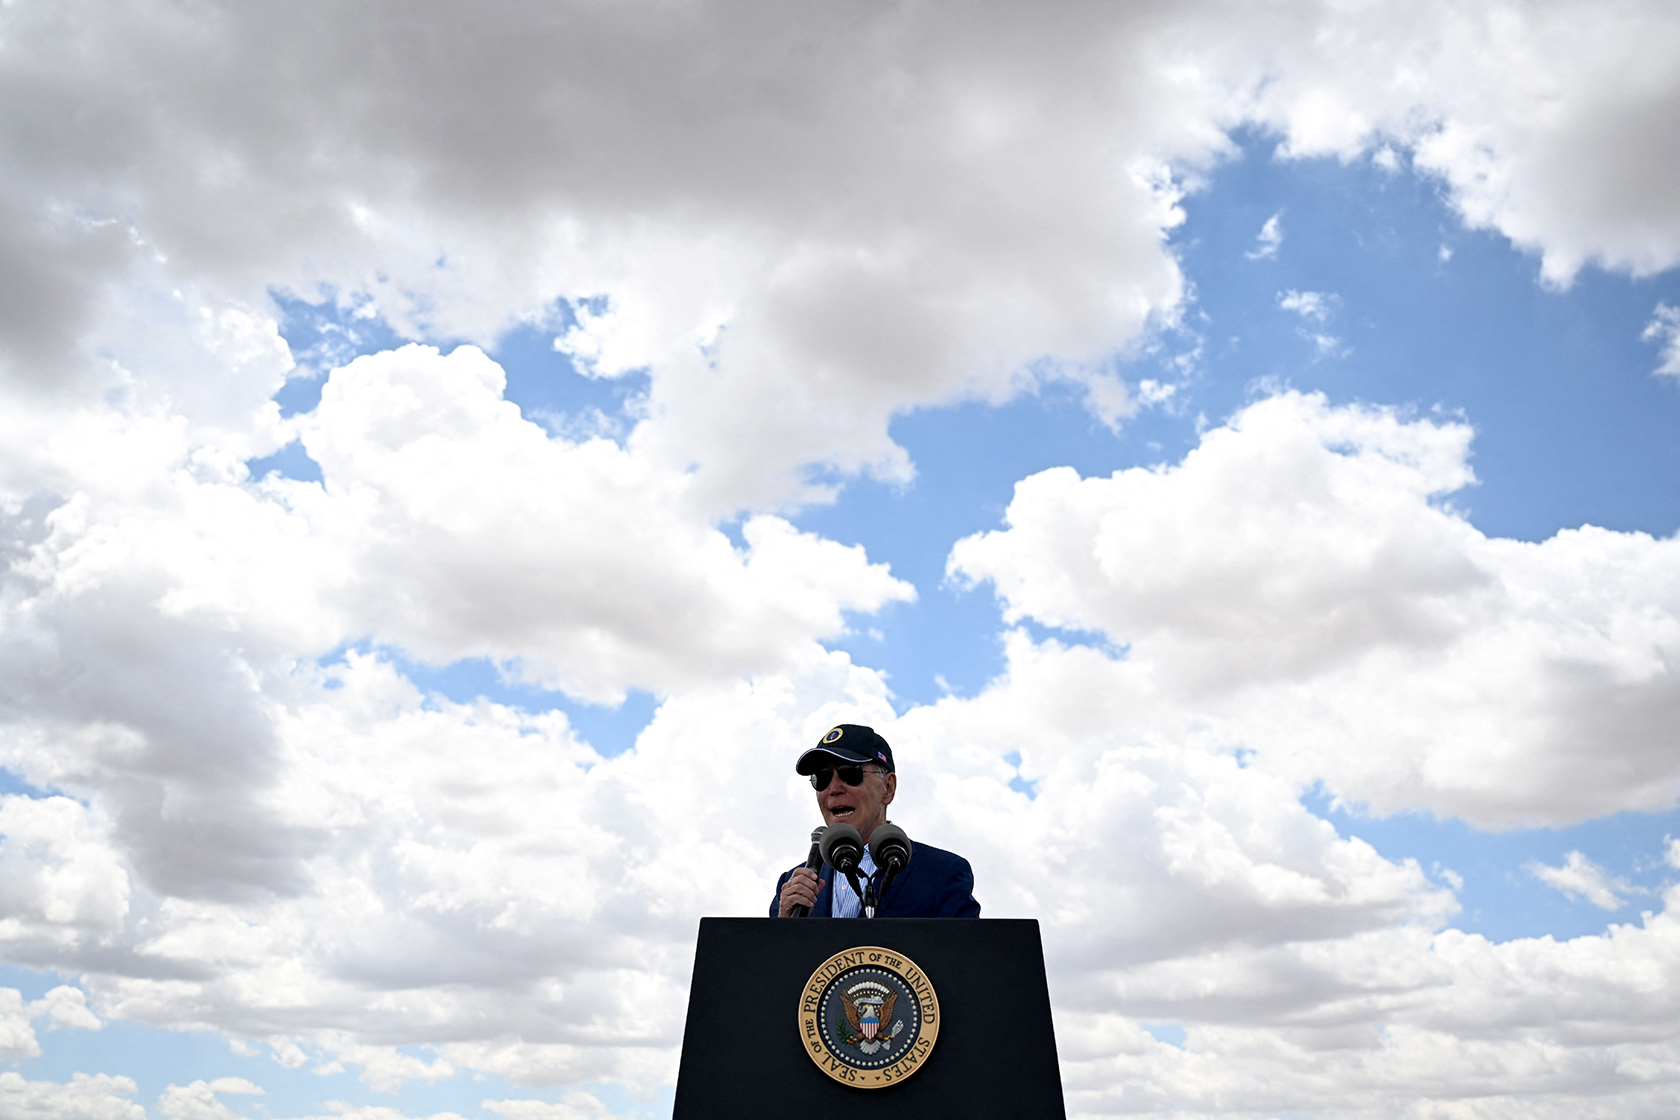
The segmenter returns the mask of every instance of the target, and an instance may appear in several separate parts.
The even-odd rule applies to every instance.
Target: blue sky
[[[687,13],[516,4],[462,23],[450,10],[160,11],[128,4],[0,15],[0,71],[41,110],[0,178],[0,256],[15,279],[0,338],[0,936],[0,1115],[172,1120],[568,1120],[669,1115],[696,920],[758,912],[815,816],[790,761],[833,722],[870,722],[896,744],[908,831],[972,859],[986,913],[1042,922],[1070,1114],[1248,1118],[1669,1116],[1680,1070],[1680,894],[1680,684],[1680,212],[1674,200],[1680,23],[1665,5],[1559,6],[1046,9],[809,11],[792,20],[711,4]]]

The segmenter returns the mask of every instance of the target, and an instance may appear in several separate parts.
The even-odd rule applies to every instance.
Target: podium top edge
[[[1040,921],[1035,918],[916,918],[888,917],[871,919],[857,918],[839,918],[791,919],[787,918],[727,916],[701,916],[700,923],[776,923],[806,921],[823,922],[852,922],[859,925],[892,924],[946,924],[998,926],[1003,925],[1029,925],[1037,927]]]

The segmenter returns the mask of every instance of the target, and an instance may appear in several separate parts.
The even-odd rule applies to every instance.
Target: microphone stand
[[[885,867],[877,868],[875,875],[871,876],[866,887],[866,893],[859,893],[865,918],[874,918],[881,902],[903,865],[898,859],[891,859]],[[856,891],[857,885],[854,879],[853,887]]]

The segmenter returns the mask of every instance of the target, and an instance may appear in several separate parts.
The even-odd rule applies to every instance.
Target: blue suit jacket
[[[877,917],[925,918],[929,917],[978,918],[982,909],[973,896],[973,872],[967,860],[953,853],[912,841],[912,857],[908,866],[897,876],[881,901]],[[832,917],[834,870],[825,864],[818,872],[822,884],[810,917]],[[792,873],[792,868],[779,878],[769,909],[769,916],[776,917],[781,890]]]

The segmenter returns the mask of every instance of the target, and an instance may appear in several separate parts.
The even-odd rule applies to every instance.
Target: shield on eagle
[[[845,1021],[850,1027],[850,1036],[844,1040],[857,1046],[867,1054],[873,1054],[884,1045],[891,1046],[896,1034],[891,1026],[897,995],[875,981],[866,981],[847,992],[841,993]],[[855,1000],[851,997],[861,989],[865,991]]]

